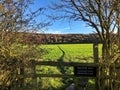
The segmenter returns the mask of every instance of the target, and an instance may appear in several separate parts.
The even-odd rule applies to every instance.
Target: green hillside
[[[63,60],[63,61],[72,62],[93,62],[93,44],[50,44],[46,45],[42,45],[41,47],[45,49],[45,51],[46,49],[48,53],[42,56],[43,59],[47,61],[49,60],[51,61],[55,61],[61,58],[61,55]],[[101,45],[99,45],[99,52],[101,56]],[[63,56],[64,53],[64,58]]]

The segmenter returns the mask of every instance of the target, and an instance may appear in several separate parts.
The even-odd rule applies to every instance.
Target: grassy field
[[[50,44],[48,45],[42,45],[41,47],[48,51],[48,53],[44,55],[43,56],[42,58],[47,61],[48,60],[52,61],[56,61],[60,59],[67,62],[72,62],[70,61],[75,62],[93,62],[93,44]],[[101,56],[101,45],[99,45],[99,52]]]

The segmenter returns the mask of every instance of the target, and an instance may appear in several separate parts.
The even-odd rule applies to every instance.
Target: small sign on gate
[[[96,77],[96,72],[97,68],[94,66],[75,66],[74,69],[74,74],[75,76],[79,76],[92,77]]]

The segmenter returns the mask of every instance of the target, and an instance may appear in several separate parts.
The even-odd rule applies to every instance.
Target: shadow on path
[[[65,54],[64,50],[59,46],[57,46],[62,53],[62,55],[56,60],[59,62],[64,62],[64,58]],[[59,66],[58,68],[63,75],[65,72],[64,66]]]
[[[62,54],[58,59],[58,61],[62,62],[61,61],[63,62],[64,60],[65,53],[63,49],[59,46],[57,46],[62,53]]]
[[[56,60],[59,62],[64,62],[65,52],[60,46],[57,46],[62,53],[62,55]],[[62,75],[66,74],[69,69],[69,67],[62,66],[58,66],[58,70],[62,73],[60,74],[64,74]],[[65,85],[66,86],[62,89],[65,89],[71,82],[71,80],[67,78],[63,77],[65,78],[61,78],[64,79],[62,81]],[[72,90],[72,89],[71,88],[71,90]]]

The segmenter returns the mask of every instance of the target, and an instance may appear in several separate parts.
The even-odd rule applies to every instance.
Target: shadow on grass
[[[56,60],[59,62],[64,62],[65,53],[63,49],[59,46],[57,46],[62,53],[62,55]],[[58,66],[59,71],[63,74],[65,74],[66,70],[65,71],[64,66]]]

